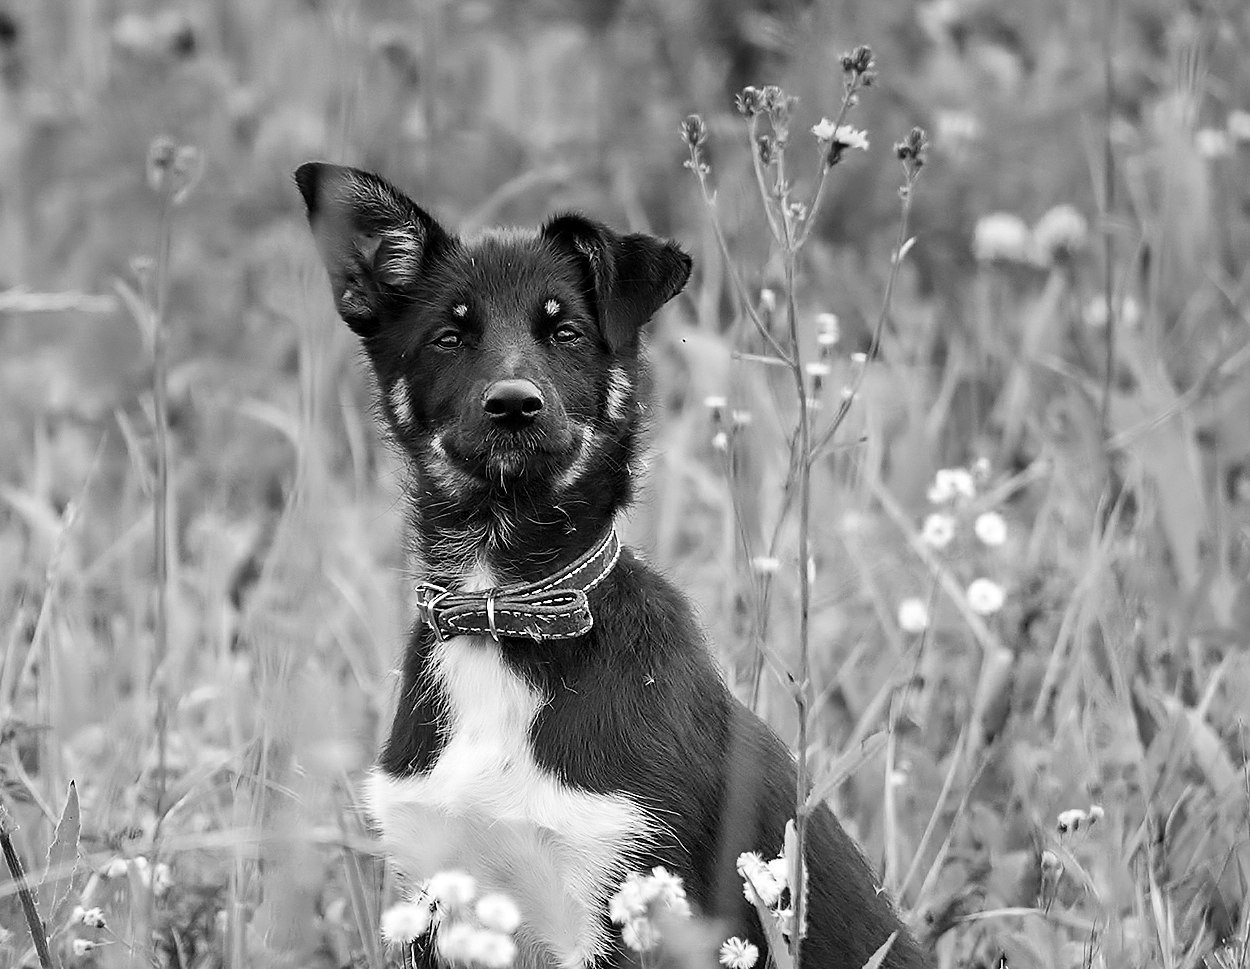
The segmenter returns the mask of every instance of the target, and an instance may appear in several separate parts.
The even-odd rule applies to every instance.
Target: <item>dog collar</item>
[[[614,530],[610,530],[595,546],[557,573],[536,582],[498,587],[475,593],[459,593],[425,581],[417,586],[417,609],[422,620],[429,625],[437,641],[461,634],[489,635],[497,641],[503,636],[532,639],[536,641],[574,638],[586,634],[594,625],[587,594],[607,577],[619,558],[622,546]]]

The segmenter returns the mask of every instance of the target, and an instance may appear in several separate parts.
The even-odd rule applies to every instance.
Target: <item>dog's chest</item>
[[[505,662],[499,645],[487,638],[460,636],[436,645],[428,671],[447,700],[446,741],[433,766],[423,774],[401,778],[377,774],[371,779],[367,798],[394,859],[409,876],[420,881],[441,867],[466,867],[486,884],[515,892],[528,924],[524,930],[568,967],[586,965],[605,945],[600,913],[652,828],[640,807],[627,796],[598,794],[576,788],[537,764],[530,741],[531,727],[546,699]]]

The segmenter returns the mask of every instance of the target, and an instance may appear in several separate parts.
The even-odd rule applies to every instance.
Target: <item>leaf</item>
[[[897,937],[898,933],[896,929],[863,965],[862,969],[879,969],[883,963]]]
[[[885,745],[887,735],[883,731],[871,735],[863,740],[857,747],[843,751],[829,767],[819,782],[813,788],[804,805],[805,811],[811,811],[820,803],[828,799],[846,779],[855,773],[869,760],[877,755]]]
[[[77,866],[79,840],[81,829],[79,800],[75,782],[70,781],[66,801],[51,844],[48,851],[46,869],[39,888],[40,900],[49,926],[59,925],[63,917],[63,910],[68,907],[73,885],[73,877]]]

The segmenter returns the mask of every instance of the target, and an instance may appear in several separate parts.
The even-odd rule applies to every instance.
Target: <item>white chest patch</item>
[[[448,739],[432,769],[424,775],[400,778],[374,772],[365,785],[367,808],[379,824],[388,854],[406,876],[419,883],[441,868],[469,870],[485,888],[509,892],[522,911],[524,923],[516,935],[522,956],[517,965],[539,964],[539,951],[568,969],[585,967],[604,951],[606,940],[600,919],[609,897],[633,866],[633,856],[655,826],[640,806],[627,796],[595,794],[572,787],[536,764],[529,742],[530,727],[543,702],[542,696],[505,664],[498,644],[488,638],[459,636],[436,647],[433,671],[448,699],[451,723]]]

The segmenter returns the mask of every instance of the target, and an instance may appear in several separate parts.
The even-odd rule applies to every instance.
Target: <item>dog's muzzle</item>
[[[587,552],[554,575],[532,583],[504,586],[473,593],[459,593],[428,582],[417,585],[417,609],[422,620],[429,625],[437,641],[464,634],[489,635],[498,642],[501,637],[527,638],[537,641],[576,638],[590,631],[594,624],[587,593],[606,578],[620,557],[621,544],[614,530],[610,531]]]

